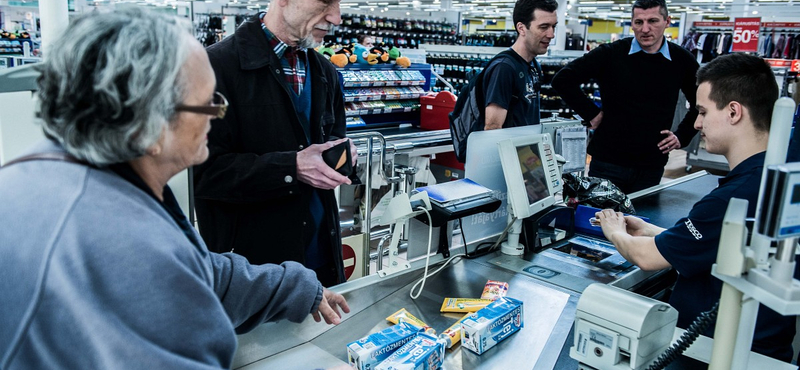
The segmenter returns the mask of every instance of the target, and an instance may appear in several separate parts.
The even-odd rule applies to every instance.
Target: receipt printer
[[[595,283],[586,288],[578,301],[574,331],[574,342],[569,355],[580,362],[583,369],[643,369],[652,362],[668,347],[673,335],[679,313],[668,304],[611,286]]]

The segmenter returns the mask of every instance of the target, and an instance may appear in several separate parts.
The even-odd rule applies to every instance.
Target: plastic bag
[[[631,214],[635,214],[635,210],[629,198],[615,185],[609,180],[601,178],[585,176],[578,176],[573,173],[568,173],[561,176],[564,182],[563,189],[564,202],[569,206],[574,208],[578,205],[584,205],[602,209],[612,209],[616,211]]]

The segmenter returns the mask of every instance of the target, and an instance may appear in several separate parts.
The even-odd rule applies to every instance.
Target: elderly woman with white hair
[[[215,91],[215,79],[204,48],[189,34],[189,25],[179,19],[135,9],[87,15],[74,20],[63,37],[52,45],[39,69],[38,114],[48,139],[0,170],[0,327],[0,368],[5,369],[181,369],[229,368],[236,348],[236,335],[265,322],[285,319],[299,323],[311,313],[316,320],[336,324],[349,309],[343,297],[322,287],[313,272],[296,263],[255,266],[239,255],[211,253],[181,211],[167,183],[172,176],[207,159],[206,136],[213,118],[225,115],[226,99]]]

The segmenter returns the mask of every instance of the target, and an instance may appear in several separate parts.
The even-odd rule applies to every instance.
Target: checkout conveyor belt
[[[494,348],[479,356],[457,345],[447,351],[443,370],[474,369],[575,369],[579,363],[568,356],[572,341],[572,328],[580,292],[554,285],[540,279],[499,266],[491,261],[500,257],[496,252],[473,260],[462,260],[446,268],[428,280],[420,297],[413,301],[409,296],[411,287],[422,274],[423,260],[412,262],[412,270],[385,278],[372,275],[336,286],[333,290],[342,293],[348,301],[351,311],[337,327],[314,322],[310,316],[301,324],[287,322],[267,323],[246,334],[238,336],[239,346],[233,364],[234,369],[298,369],[347,369],[347,344],[391,325],[384,318],[404,307],[440,333],[463,315],[438,312],[444,297],[474,298],[479,296],[487,280],[507,281],[510,285],[508,296],[522,300],[524,304],[524,327]],[[654,192],[646,192],[632,200],[638,213],[649,217],[653,223],[667,227],[687,214],[693,204],[716,187],[718,177],[706,174],[694,174],[663,186],[654,187]],[[441,256],[431,257],[431,261],[441,261]],[[452,252],[458,253],[462,246]]]
[[[444,297],[479,297],[487,280],[507,281],[510,285],[508,296],[524,301],[523,312],[524,328],[482,355],[478,355],[457,345],[446,351],[444,369],[553,369],[556,363],[572,326],[578,297],[575,293],[542,284],[529,277],[494,267],[479,260],[462,260],[429,279],[421,296],[413,301],[409,296],[410,288],[421,275],[420,271],[383,279],[366,278],[375,282],[344,293],[352,311],[339,326],[331,327],[314,321],[309,317],[300,325],[286,322],[264,324],[252,332],[239,337],[239,348],[233,367],[250,370],[263,369],[305,370],[340,366],[347,363],[346,345],[367,335],[391,326],[385,318],[400,309],[405,308],[440,333],[464,315],[455,313],[439,313]],[[268,352],[281,352],[263,359],[261,354]],[[353,281],[336,288],[347,289]]]
[[[719,176],[712,175],[704,171],[679,178],[671,182],[653,187],[631,195],[631,200],[637,214],[649,217],[652,224],[665,228],[671,227],[681,218],[687,216],[693,205],[718,186]]]

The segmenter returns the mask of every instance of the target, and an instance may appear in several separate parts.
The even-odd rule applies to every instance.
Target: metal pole
[[[779,99],[775,102],[771,121],[769,138],[765,161],[764,162],[759,194],[763,194],[767,177],[766,173],[768,166],[776,164],[781,164],[785,163],[791,131],[792,122],[796,105],[792,99],[784,97]],[[751,247],[754,252],[754,258],[757,266],[762,268],[768,265],[769,245],[769,240],[757,232],[752,234]],[[756,211],[755,215],[759,215],[763,206],[762,201],[762,197],[758,197]]]
[[[365,139],[367,148],[365,168],[366,173],[365,190],[364,194],[365,202],[364,218],[362,221],[363,243],[362,266],[363,276],[369,275],[369,269],[371,233],[372,186],[373,146],[373,139],[379,140],[381,144],[380,157],[380,174],[388,183],[393,184],[397,182],[399,178],[387,176],[383,164],[385,159],[386,145],[385,139],[381,133],[377,132],[365,132],[348,135],[349,139]]]
[[[366,175],[365,203],[364,218],[362,221],[363,242],[362,265],[363,276],[369,276],[369,258],[371,237],[371,212],[372,206],[371,202],[372,192],[372,162],[373,142],[372,137],[367,138]],[[378,259],[383,258],[379,254]],[[381,158],[383,155],[383,150],[381,153]]]

